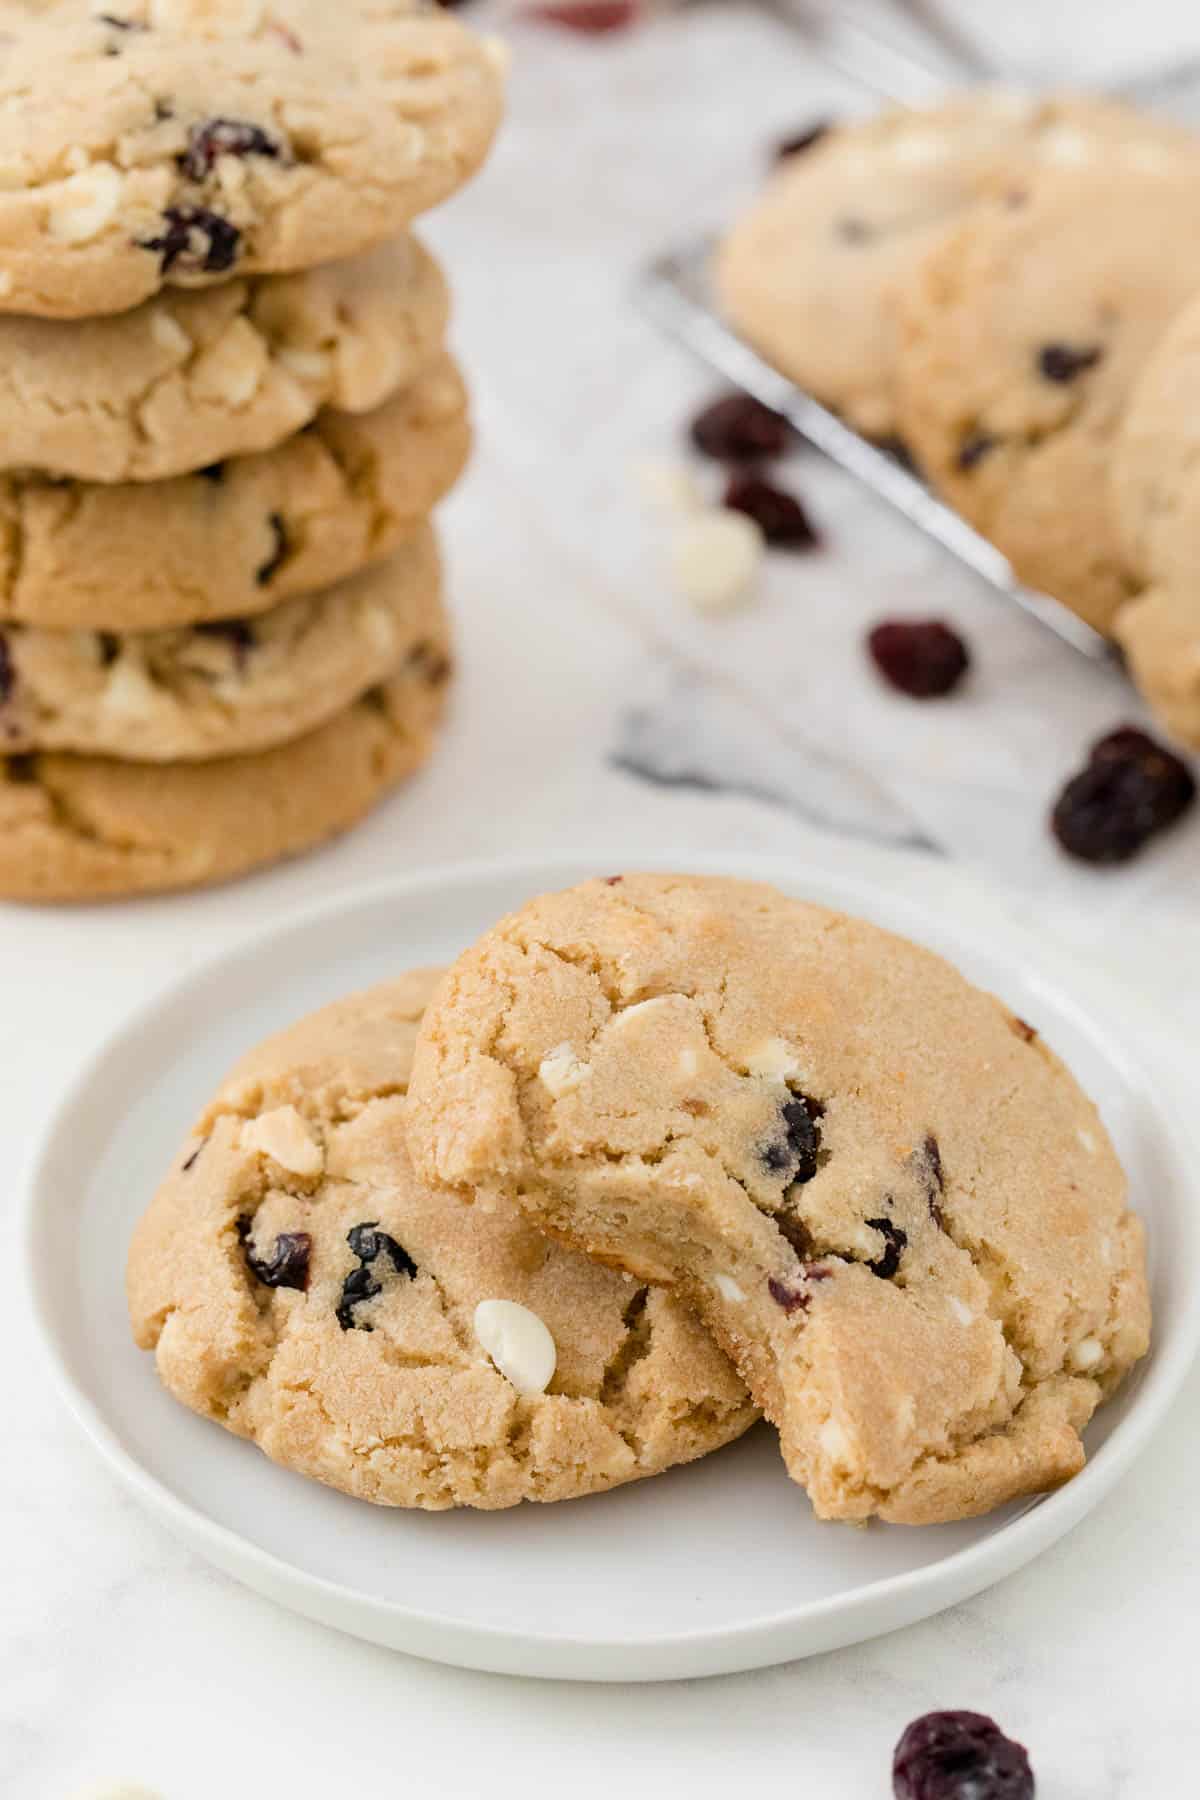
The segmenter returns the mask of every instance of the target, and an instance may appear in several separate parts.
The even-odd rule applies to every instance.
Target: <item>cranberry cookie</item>
[[[0,899],[41,902],[107,899],[212,884],[310,849],[359,822],[381,797],[422,766],[431,752],[451,670],[444,638],[418,645],[397,671],[321,728],[271,750],[208,762],[162,765],[60,754],[0,757]]]
[[[298,737],[327,721],[388,675],[409,652],[444,635],[439,559],[434,533],[426,526],[388,561],[317,595],[298,597],[255,617],[145,633],[53,632],[18,625],[0,629],[0,747],[11,753],[62,750],[151,762],[202,760],[263,750]]]
[[[696,1458],[741,1434],[756,1415],[731,1366],[677,1301],[547,1241],[514,1210],[489,1211],[423,1188],[412,1173],[404,1138],[404,1094],[417,1024],[437,974],[415,973],[319,1012],[257,1049],[234,1070],[203,1114],[133,1238],[128,1265],[128,1300],[136,1341],[155,1352],[159,1374],[176,1399],[243,1436],[286,1467],[369,1501],[400,1507],[506,1507],[525,1499],[552,1501],[597,1492]]]
[[[120,316],[67,324],[35,318],[0,317],[0,466],[104,483],[157,481],[279,445],[328,406],[356,413],[371,411],[413,380],[441,351],[449,310],[447,287],[438,265],[413,237],[406,237],[363,257],[299,274],[239,280],[198,292],[172,291]]]
[[[1055,596],[1104,633],[1135,586],[1118,534],[1109,492],[1109,461],[1135,384],[1172,319],[1200,286],[1200,162],[1167,158],[1161,168],[1135,168],[1110,156],[1076,168],[1028,173],[972,209],[963,223],[930,254],[901,297],[900,427],[925,471],[952,503],[1008,557],[1020,579]]]
[[[456,1191],[519,1201],[538,1227],[686,1298],[736,1362],[752,1394],[780,1431],[786,1466],[824,1518],[922,1523],[963,1518],[1067,1480],[1083,1463],[1082,1427],[1148,1346],[1149,1315],[1140,1220],[1126,1209],[1125,1180],[1096,1110],[1035,1031],[933,954],[869,925],[737,880],[629,875],[541,898],[503,921],[455,964],[425,1015],[410,1084],[409,1143],[422,1178]]]
[[[413,532],[463,473],[471,439],[466,390],[454,360],[441,354],[405,390],[376,410],[361,415],[326,410],[305,430],[274,450],[218,463],[197,474],[155,483],[85,484],[34,476],[0,477],[0,619],[57,631],[140,632],[257,615],[296,595],[309,595],[383,559]]]
[[[987,90],[925,110],[899,109],[822,134],[800,152],[788,156],[722,246],[716,265],[717,290],[730,320],[771,362],[869,436],[883,438],[897,431],[894,294],[975,200],[988,178],[1026,162],[1068,167],[1101,154],[1155,163],[1171,152],[1196,151],[1192,135],[1114,102],[1075,97],[1040,98]]]
[[[395,235],[416,215],[453,193],[482,162],[500,118],[503,80],[498,52],[439,10],[395,0],[63,0],[51,7],[10,0],[0,7],[3,54],[0,85],[0,310],[62,319],[123,312],[171,285],[207,285],[239,275],[294,271],[353,256]]]

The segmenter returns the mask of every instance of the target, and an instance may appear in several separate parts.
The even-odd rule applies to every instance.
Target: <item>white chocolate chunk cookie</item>
[[[1082,1427],[1148,1345],[1149,1321],[1141,1222],[1126,1209],[1124,1177],[1093,1106],[1034,1031],[932,954],[867,924],[733,880],[627,875],[542,898],[504,920],[455,964],[425,1015],[410,1088],[409,1137],[416,1167],[429,1182],[521,1203],[536,1226],[685,1297],[734,1359],[755,1398],[780,1431],[785,1463],[823,1518],[921,1523],[962,1518],[1064,1481],[1083,1464]],[[568,1044],[583,1078],[562,1092],[542,1079],[547,1052]]]
[[[201,886],[232,878],[314,847],[357,824],[382,797],[421,767],[430,755],[444,706],[450,669],[447,640],[442,634],[415,650],[388,679],[315,731],[266,751],[203,762],[163,765],[67,754],[0,757],[0,899],[39,902],[88,901]]]
[[[154,762],[180,762],[263,750],[306,734],[342,711],[411,654],[444,635],[439,558],[434,533],[427,525],[386,562],[317,595],[294,598],[259,616],[147,633],[53,632],[18,626],[0,628],[0,748],[9,753],[60,750]]]
[[[5,275],[0,310],[64,319],[123,312],[170,285],[209,285],[235,275],[288,272],[354,256],[393,236],[417,214],[453,193],[482,162],[499,121],[503,75],[492,47],[435,8],[423,10],[403,0],[282,0],[233,6],[159,0],[62,0],[51,8],[9,0],[0,9],[0,267]]]
[[[324,1009],[255,1050],[234,1070],[203,1114],[134,1236],[127,1268],[133,1335],[155,1358],[164,1385],[184,1404],[249,1439],[282,1465],[368,1501],[400,1507],[506,1507],[526,1499],[551,1501],[600,1491],[692,1459],[738,1436],[756,1416],[731,1366],[680,1303],[548,1241],[513,1209],[491,1211],[424,1188],[412,1174],[404,1136],[405,1088],[418,1021],[437,975],[425,971]]]
[[[730,233],[719,253],[715,274],[722,303],[733,324],[772,362],[870,437],[887,437],[897,429],[895,384],[897,348],[894,295],[1000,168],[1007,174],[1023,162],[1072,168],[1105,159],[1141,165],[1196,152],[1191,134],[1117,103],[1078,96],[1034,97],[984,90],[929,109],[899,109],[816,136],[809,147],[784,159],[761,195]]]
[[[1109,162],[1015,177],[1003,191],[979,205],[929,257],[903,294],[899,377],[901,432],[927,474],[961,512],[1007,556],[1021,579],[1052,594],[1105,633],[1135,585],[1119,536],[1109,490],[1109,461],[1134,386],[1171,321],[1200,286],[1200,164],[1191,158],[1158,171]]]
[[[369,414],[323,411],[311,426],[274,450],[221,462],[200,473],[160,482],[108,485],[19,476],[0,477],[0,619],[58,631],[137,632],[252,616],[298,595],[309,595],[385,558],[413,531],[461,475],[471,445],[466,390],[454,360],[442,354],[397,396]]]
[[[156,481],[278,446],[328,406],[355,413],[369,412],[410,382],[439,354],[448,316],[448,294],[441,270],[414,238],[408,236],[360,258],[299,274],[233,281],[199,292],[171,291],[126,314],[68,324],[34,318],[0,317],[0,466],[106,483]]]

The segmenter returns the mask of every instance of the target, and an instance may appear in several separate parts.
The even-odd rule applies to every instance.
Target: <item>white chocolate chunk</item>
[[[1077,1132],[1078,1141],[1089,1154],[1095,1154],[1097,1150],[1097,1143],[1093,1134],[1081,1127]]]
[[[762,562],[765,541],[760,527],[744,514],[726,508],[696,512],[677,528],[670,552],[670,572],[674,588],[685,601],[701,613],[717,613],[738,607],[749,595]]]
[[[563,1043],[547,1054],[539,1066],[539,1079],[545,1087],[556,1099],[575,1091],[590,1074],[589,1067],[577,1057],[570,1043]]]
[[[678,1061],[679,1074],[686,1079],[694,1078],[699,1072],[699,1059],[695,1048],[691,1046],[686,1046],[679,1052]]]
[[[694,511],[703,505],[703,494],[692,472],[685,464],[654,457],[638,457],[631,466],[632,477],[643,500],[657,511],[686,514]]]
[[[134,656],[125,655],[118,658],[110,672],[104,689],[103,706],[105,713],[130,722],[151,717],[161,711],[164,698],[162,690],[158,689]]]
[[[332,375],[333,361],[329,353],[321,351],[306,351],[294,349],[282,349],[277,352],[277,359],[290,373],[303,382],[327,383]]]
[[[746,1064],[749,1074],[782,1080],[795,1079],[800,1073],[800,1065],[795,1050],[780,1037],[771,1037],[759,1044],[747,1055]]]
[[[848,1435],[839,1421],[830,1418],[821,1426],[818,1436],[821,1449],[833,1463],[847,1466],[851,1458],[852,1448]]]
[[[60,242],[77,244],[91,241],[100,234],[116,214],[121,199],[122,177],[113,164],[102,162],[77,173],[56,186],[48,217],[49,233]]]
[[[475,1309],[473,1323],[476,1338],[495,1366],[520,1394],[531,1395],[544,1392],[555,1374],[557,1352],[554,1338],[541,1318],[529,1309],[515,1302],[501,1299],[489,1299],[479,1303]]]
[[[191,340],[180,324],[168,313],[154,312],[150,322],[150,334],[156,345],[174,358],[183,359],[189,354],[192,347]]]
[[[1096,1337],[1088,1337],[1083,1339],[1073,1347],[1068,1356],[1068,1361],[1071,1367],[1078,1372],[1083,1373],[1093,1369],[1102,1360],[1104,1352],[1101,1342]]]
[[[743,1302],[746,1297],[743,1289],[733,1277],[725,1273],[718,1272],[712,1276],[712,1285],[723,1298],[731,1302]]]
[[[297,1109],[289,1103],[247,1122],[242,1131],[242,1147],[268,1155],[284,1169],[299,1176],[314,1176],[324,1168],[324,1155]]]
[[[975,1320],[976,1314],[960,1299],[953,1295],[949,1297],[949,1307],[957,1321],[964,1327],[971,1325]]]

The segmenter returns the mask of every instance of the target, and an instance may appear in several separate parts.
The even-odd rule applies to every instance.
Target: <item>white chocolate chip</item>
[[[114,217],[119,206],[122,189],[122,176],[112,164],[101,162],[55,185],[55,198],[50,207],[48,222],[50,234],[63,243],[83,243],[96,238]]]
[[[848,1436],[842,1425],[836,1419],[830,1418],[821,1426],[818,1436],[820,1447],[833,1463],[847,1466],[851,1458],[852,1447]]]
[[[314,1176],[324,1168],[324,1157],[321,1147],[313,1138],[303,1118],[293,1105],[287,1104],[245,1123],[242,1132],[242,1148],[267,1154],[284,1169],[299,1176]]]
[[[89,167],[89,158],[81,146],[74,145],[67,152],[65,159],[66,166],[70,172],[75,173],[81,172]]]
[[[131,655],[121,655],[113,665],[106,679],[103,695],[103,708],[106,713],[130,721],[149,718],[161,710],[164,696],[154,684],[139,661]]]
[[[631,464],[631,475],[643,500],[657,511],[686,514],[694,511],[703,505],[703,494],[694,476],[685,464],[654,457],[639,457]]]
[[[1094,159],[1095,141],[1073,126],[1058,126],[1044,134],[1039,143],[1039,155],[1044,160],[1062,165],[1082,165]]]
[[[1095,1154],[1097,1150],[1097,1141],[1092,1133],[1084,1129],[1080,1128],[1077,1132],[1079,1144],[1090,1154]]]
[[[190,353],[193,343],[180,324],[168,313],[156,311],[152,314],[150,322],[150,334],[156,345],[172,357],[182,359]]]
[[[320,351],[306,351],[294,349],[282,349],[277,352],[278,362],[300,381],[327,385],[331,379],[333,370],[333,359],[329,353]]]
[[[577,1057],[569,1043],[563,1043],[547,1054],[539,1066],[539,1080],[556,1099],[575,1091],[590,1074],[589,1067]]]
[[[749,1074],[781,1080],[793,1079],[800,1074],[800,1065],[794,1049],[779,1037],[773,1037],[765,1040],[750,1051],[745,1060]]]
[[[510,1300],[490,1299],[479,1303],[475,1309],[473,1323],[476,1338],[493,1363],[520,1394],[531,1395],[544,1392],[554,1375],[557,1359],[556,1342],[542,1319],[528,1308]]]
[[[949,1297],[949,1306],[957,1321],[964,1327],[971,1325],[975,1320],[976,1314],[960,1299],[953,1295]]]
[[[196,398],[202,401],[212,400],[236,408],[247,406],[257,393],[267,370],[268,354],[265,343],[246,318],[233,320],[220,337],[195,358],[190,371],[190,385]]]
[[[1069,1353],[1068,1360],[1070,1367],[1078,1372],[1086,1372],[1092,1369],[1103,1359],[1104,1351],[1101,1343],[1096,1337],[1086,1337],[1075,1345]]]
[[[712,1285],[723,1298],[731,1302],[743,1302],[746,1297],[743,1289],[733,1277],[725,1273],[718,1272],[712,1276]]]
[[[749,595],[762,562],[765,541],[760,527],[744,514],[726,508],[696,512],[677,528],[670,552],[671,579],[679,595],[696,610],[705,613],[717,613],[738,607]]]
[[[680,1075],[685,1079],[693,1079],[699,1072],[699,1060],[695,1047],[687,1046],[680,1051],[678,1058],[678,1067]]]

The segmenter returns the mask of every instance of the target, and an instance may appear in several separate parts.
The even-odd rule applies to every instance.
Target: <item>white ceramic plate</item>
[[[112,1468],[181,1538],[229,1573],[298,1612],[382,1644],[470,1667],[562,1678],[645,1680],[729,1672],[800,1656],[873,1636],[939,1611],[1025,1564],[1091,1510],[1129,1466],[1175,1394],[1200,1335],[1200,1214],[1186,1141],[1171,1117],[1145,1036],[1124,1002],[1078,968],[1065,971],[942,866],[832,846],[827,866],[802,868],[733,857],[689,864],[767,879],[792,892],[863,914],[933,945],[1036,1024],[1098,1099],[1150,1226],[1157,1322],[1155,1352],[1089,1434],[1089,1467],[1057,1495],[971,1523],[919,1530],[880,1526],[864,1532],[816,1524],[801,1492],[787,1481],[767,1427],[702,1464],[595,1499],[496,1514],[406,1514],[374,1509],[304,1481],[170,1400],[127,1334],[122,1277],[128,1233],[198,1109],[225,1069],[250,1044],[320,1004],[412,965],[448,960],[500,915],[537,892],[604,871],[581,859],[433,871],[289,919],[173,986],[113,1037],[67,1097],[34,1164],[28,1212],[28,1271],[41,1328],[69,1407]]]

